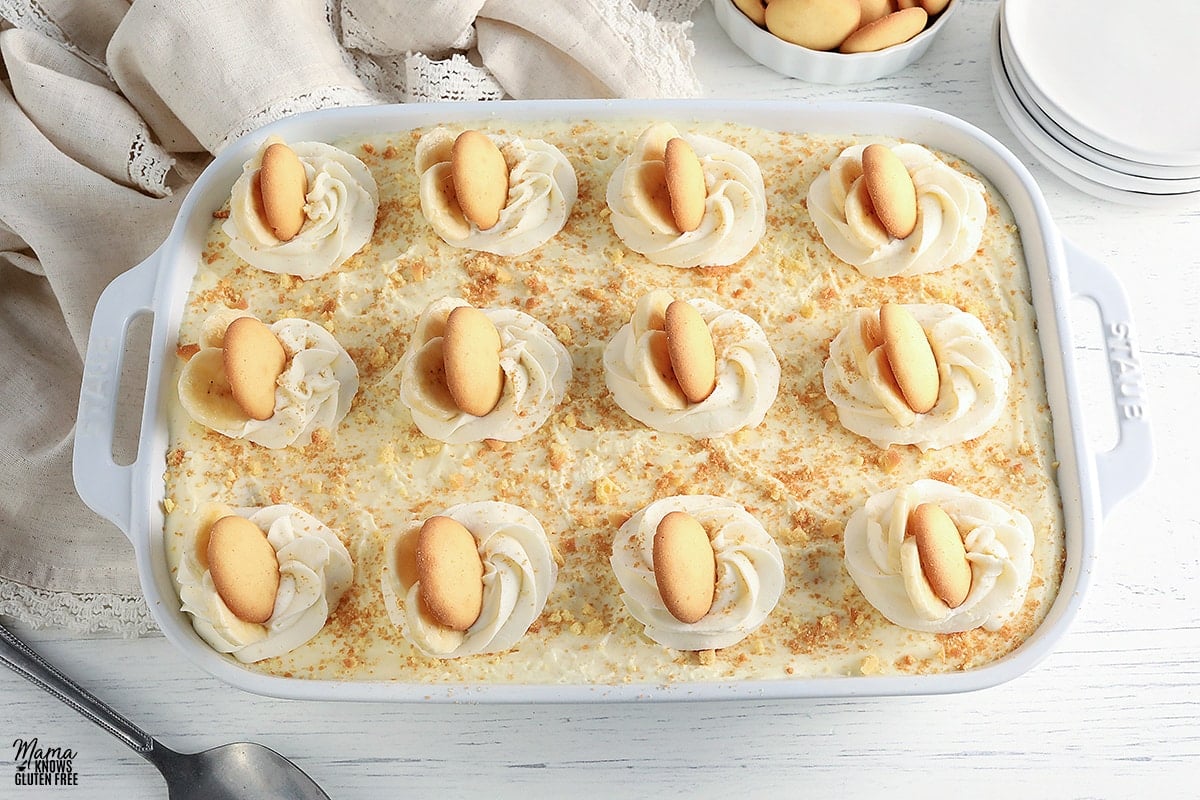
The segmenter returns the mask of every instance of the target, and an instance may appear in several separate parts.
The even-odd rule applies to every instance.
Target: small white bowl
[[[788,42],[757,26],[729,0],[711,0],[718,23],[734,43],[755,61],[779,73],[811,82],[840,85],[866,82],[897,72],[918,59],[925,53],[952,14],[956,11],[962,0],[953,0],[926,29],[905,43],[874,52],[845,54],[834,51],[818,51]]]

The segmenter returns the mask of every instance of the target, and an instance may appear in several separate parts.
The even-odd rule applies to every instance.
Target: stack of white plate
[[[1200,0],[1156,0],[1144,3],[1113,0],[1001,0],[992,52],[992,84],[1001,115],[1017,137],[1048,169],[1080,190],[1110,201],[1153,206],[1200,206]]]

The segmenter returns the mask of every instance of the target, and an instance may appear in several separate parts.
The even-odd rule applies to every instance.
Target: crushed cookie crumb
[[[878,657],[870,653],[861,660],[859,667],[859,671],[861,675],[867,676],[883,674],[883,666]]]
[[[611,478],[604,476],[595,481],[593,485],[593,494],[596,501],[602,504],[610,504],[616,501],[620,494],[621,489]]]

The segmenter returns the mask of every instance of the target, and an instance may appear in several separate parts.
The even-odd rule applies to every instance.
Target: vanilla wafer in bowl
[[[895,0],[871,0],[861,3],[856,0],[783,0],[772,11],[773,2],[762,6],[762,21],[758,22],[759,10],[746,0],[713,0],[713,7],[718,23],[733,42],[755,61],[781,74],[815,83],[842,85],[868,82],[901,71],[922,57],[936,38],[942,35],[962,0],[916,4],[917,8],[906,9]],[[861,52],[840,52],[839,48],[847,41]],[[914,19],[923,15],[925,20],[914,30]],[[781,35],[771,32],[772,22]],[[901,12],[903,16],[886,20]],[[859,31],[872,26],[865,34]]]

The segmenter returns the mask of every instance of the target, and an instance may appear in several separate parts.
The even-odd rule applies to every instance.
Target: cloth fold
[[[146,258],[164,239],[190,183],[211,156],[248,131],[290,114],[326,107],[414,101],[562,97],[657,97],[698,95],[687,19],[701,0],[551,0],[533,8],[520,0],[446,0],[437,4],[383,0],[267,0],[251,4],[230,0],[0,0],[0,342],[0,612],[34,624],[139,635],[154,628],[140,593],[132,549],[119,530],[87,510],[75,493],[70,471],[74,421],[92,311],[102,290],[113,278]]]
[[[217,151],[240,136],[268,122],[296,112],[334,105],[366,105],[386,100],[368,90],[352,70],[327,21],[324,4],[311,0],[272,0],[256,3],[197,3],[145,0],[135,3],[116,30],[107,49],[107,63],[123,93],[173,149]]]
[[[153,138],[148,127],[134,108],[121,96],[119,88],[102,72],[49,38],[34,31],[13,30],[0,37],[0,52],[8,69],[14,98],[39,131],[67,156],[109,179],[159,197],[170,194],[165,181],[173,159]]]
[[[655,18],[629,4],[616,4],[602,0],[547,0],[535,5],[517,0],[487,0],[476,21],[479,51],[484,62],[511,95],[529,98],[560,98],[565,85],[570,97],[632,97],[689,96],[696,93],[694,79],[686,68],[692,54],[690,45],[679,33],[679,27],[657,22]],[[639,42],[657,42],[657,47],[641,47]]]

